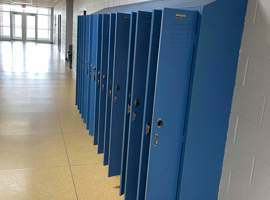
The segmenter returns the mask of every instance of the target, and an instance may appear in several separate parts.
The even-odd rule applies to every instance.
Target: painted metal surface
[[[216,200],[218,195],[220,179],[222,167],[229,120],[231,109],[231,105],[240,48],[246,10],[247,0],[218,0],[214,3],[204,8],[199,35],[197,56],[194,69],[193,84],[191,90],[189,115],[187,119],[186,136],[186,140],[183,157],[183,164],[179,181],[179,189],[178,200],[192,200],[196,199],[205,200]]]
[[[77,41],[77,58],[76,62],[77,60],[76,67],[76,93],[75,104],[79,110],[78,104],[79,100],[79,95],[80,87],[79,83],[80,69],[79,64],[80,66],[80,51],[81,43],[80,38],[81,40],[80,36],[81,32],[81,16],[78,16],[77,19],[77,25],[78,23],[77,30],[77,35],[78,33]]]
[[[100,73],[101,71],[100,78],[100,83],[99,94],[100,98],[99,105],[99,114],[98,127],[99,125],[98,132],[98,153],[103,153],[104,151],[104,136],[105,120],[106,112],[105,114],[106,108],[106,98],[107,78],[108,58],[108,54],[109,34],[109,30],[110,16],[106,14],[103,15],[102,26],[102,31],[101,52],[101,66]]]
[[[159,56],[158,61],[154,102],[152,125],[150,144],[149,159],[146,187],[146,194],[145,199],[153,199],[157,200],[172,199],[176,199],[177,194],[178,176],[183,141],[186,114],[187,110],[189,85],[191,77],[192,65],[197,27],[198,12],[169,9],[164,9],[162,19]]]
[[[97,145],[98,143],[98,136],[99,132],[98,128],[99,128],[98,124],[99,116],[99,107],[100,95],[99,90],[100,92],[101,73],[101,52],[102,46],[101,48],[102,32],[102,24],[103,16],[104,15],[100,14],[98,16],[98,35],[96,39],[97,39],[97,55],[96,70],[97,68],[96,75],[96,94],[95,109],[94,113],[95,111],[94,130],[94,145]]]
[[[116,15],[111,13],[110,18],[110,27],[108,53],[108,59],[107,78],[106,98],[106,115],[105,119],[104,138],[104,165],[108,165],[109,152],[110,132],[111,114],[112,94],[112,85],[113,71],[114,57],[115,37],[115,25]]]
[[[158,10],[154,10],[152,15],[151,36],[149,52],[146,87],[145,98],[143,122],[142,135],[140,155],[139,174],[138,179],[137,200],[145,199],[145,191],[146,183],[147,171],[149,152],[149,148],[151,128],[153,109],[153,104],[155,92],[156,76],[157,64],[159,49],[160,33],[161,25],[162,11]]]
[[[128,138],[129,125],[130,113],[131,93],[132,83],[132,79],[133,71],[134,51],[135,35],[136,25],[137,13],[132,13],[131,18],[130,28],[129,49],[128,61],[127,70],[127,80],[125,96],[125,115],[124,119],[123,138],[123,144],[122,153],[121,168],[120,191],[120,195],[124,194],[125,189],[126,171],[127,148]]]
[[[125,108],[125,103],[124,105],[125,97],[126,78],[128,60],[129,34],[130,18],[130,14],[118,13],[116,15],[116,25],[115,46],[114,59],[113,82],[113,93],[111,117],[110,131],[109,160],[109,176],[120,175],[121,163],[122,150],[123,132],[123,124],[125,113],[124,114]]]
[[[152,13],[139,11],[137,15],[136,33],[135,37],[134,58],[134,62],[132,82],[131,101],[131,112],[130,116],[129,125],[127,155],[126,177],[125,188],[125,200],[131,200],[136,199],[138,180],[139,162],[140,156],[141,138],[143,118],[145,96],[146,82],[146,78],[148,61],[150,38]]]

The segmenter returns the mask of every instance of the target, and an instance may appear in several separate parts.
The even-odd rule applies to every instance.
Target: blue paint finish
[[[116,18],[115,48],[114,57],[113,85],[113,93],[111,117],[110,131],[109,160],[109,176],[119,175],[121,166],[122,145],[123,137],[123,124],[125,113],[124,114],[125,108],[124,102],[125,100],[125,92],[126,82],[127,76],[126,78],[128,59],[128,49],[130,18],[130,14],[117,13]]]
[[[99,105],[100,97],[99,93],[100,87],[100,81],[101,75],[100,77],[101,71],[101,47],[102,29],[102,25],[103,15],[99,13],[98,18],[97,27],[98,33],[96,38],[95,38],[97,41],[97,45],[96,49],[97,53],[96,58],[96,81],[95,96],[96,100],[95,101],[94,110],[95,114],[94,121],[94,145],[97,145],[98,143],[98,135],[99,131],[98,131],[99,109]]]
[[[116,16],[115,14],[111,14],[110,17],[110,31],[109,40],[108,55],[108,59],[107,78],[106,99],[106,115],[105,120],[104,137],[104,165],[108,165],[109,151],[110,131],[111,113],[112,93],[112,84],[113,70],[114,56],[115,36],[115,24]]]
[[[93,19],[92,15],[89,15],[89,21],[90,25],[89,30],[89,41],[88,46],[89,44],[88,61],[88,75],[87,79],[88,83],[87,96],[87,105],[86,110],[87,108],[86,126],[90,134],[90,119],[91,97],[91,85],[92,79],[91,81],[92,61],[92,51],[93,51],[92,47],[93,29],[92,31],[93,23]]]
[[[176,200],[179,168],[183,139],[188,97],[189,86],[192,68],[192,62],[195,43],[198,13],[193,11],[188,11],[172,9],[164,9],[162,19],[159,56],[156,80],[153,115],[149,155],[148,171],[146,186],[146,195],[145,199],[164,200],[164,199]]]
[[[126,175],[125,192],[125,200],[134,200],[136,199],[138,180],[139,162],[140,156],[141,138],[143,118],[144,106],[146,83],[146,78],[149,50],[151,27],[151,23],[152,13],[148,12],[143,12],[139,11],[137,16],[136,33],[135,37],[134,58],[134,63],[132,83],[131,102],[131,109],[128,140],[127,157]]]
[[[99,24],[98,26],[99,19],[98,15],[92,15],[92,35],[91,50],[92,48],[91,55],[91,72],[90,95],[90,101],[91,103],[89,109],[89,131],[92,136],[95,132],[95,110],[96,102],[97,82],[97,61],[98,55],[97,57],[98,52],[98,48]]]
[[[77,19],[77,25],[78,23],[77,30],[77,35],[78,33],[77,42],[77,55],[76,72],[76,95],[75,104],[78,108],[79,96],[79,92],[80,88],[79,84],[80,68],[79,69],[80,61],[80,48],[81,46],[80,37],[79,37],[81,33],[81,16],[78,16]]]
[[[160,33],[161,25],[162,11],[158,10],[155,10],[152,15],[151,35],[149,55],[147,73],[147,77],[145,97],[145,102],[144,107],[145,105],[143,120],[143,124],[142,135],[140,155],[139,174],[137,194],[137,200],[145,200],[145,192],[146,182],[149,151],[150,135],[152,119],[153,109],[154,91],[155,93],[156,76],[157,64],[159,49]]]
[[[108,54],[109,34],[109,30],[110,16],[106,14],[103,15],[102,30],[102,38],[101,47],[102,45],[101,54],[101,69],[100,90],[99,113],[99,117],[98,126],[99,124],[98,133],[98,153],[103,153],[104,151],[104,136],[105,120],[106,98],[107,78],[108,58]]]
[[[221,174],[230,113],[239,53],[244,23],[244,19],[246,10],[247,0],[217,0],[216,2],[204,8],[202,18],[198,44],[197,58],[195,64],[189,114],[187,119],[186,136],[186,142],[183,157],[183,163],[179,185],[180,185],[178,199],[181,200],[192,200],[196,199],[205,200],[216,200],[218,197],[219,186]]]
[[[125,112],[123,134],[123,146],[122,151],[121,170],[120,191],[120,195],[124,194],[125,189],[126,169],[127,148],[128,139],[129,123],[130,116],[130,112],[129,107],[130,109],[131,93],[132,79],[133,71],[134,51],[135,36],[136,24],[137,13],[132,13],[131,18],[130,28],[129,49],[128,61],[127,70],[127,79],[125,99]]]
[[[86,27],[85,34],[85,38],[84,42],[85,46],[85,51],[84,55],[85,65],[84,83],[85,87],[84,94],[84,105],[83,110],[84,122],[87,123],[88,113],[88,100],[89,82],[89,62],[89,56],[91,44],[90,43],[90,24],[91,26],[90,20],[90,16],[88,15],[89,16],[85,16],[86,24],[85,29]]]

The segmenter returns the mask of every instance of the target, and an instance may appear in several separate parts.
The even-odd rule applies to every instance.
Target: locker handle
[[[151,123],[148,122],[146,125],[146,129],[145,132],[146,130],[146,135],[150,135],[151,129]]]
[[[160,117],[157,121],[157,126],[158,128],[162,128],[164,126],[164,122]]]

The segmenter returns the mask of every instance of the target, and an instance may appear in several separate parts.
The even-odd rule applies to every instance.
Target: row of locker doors
[[[149,12],[140,11],[128,14],[124,13],[97,14],[78,17],[77,58],[77,68],[76,103],[89,132],[94,138],[94,145],[98,145],[98,153],[104,153],[104,165],[108,165],[108,176],[121,176],[120,195],[124,194],[126,200],[172,200],[177,199],[181,166],[181,158],[183,153],[185,120],[188,107],[189,88],[191,83],[193,60],[196,43],[199,12],[173,9],[166,9]]]

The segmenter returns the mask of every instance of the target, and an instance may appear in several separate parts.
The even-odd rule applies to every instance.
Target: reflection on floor
[[[0,199],[7,200],[112,200],[121,199],[118,194],[119,177],[107,178],[107,168],[102,166],[102,155],[96,155],[97,149],[92,144],[92,138],[89,137],[85,128],[74,105],[74,90],[75,86],[72,73],[60,58],[57,48],[48,44],[42,44],[14,42],[0,42]]]

